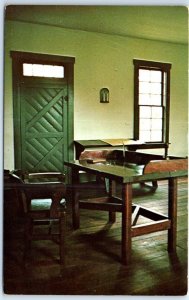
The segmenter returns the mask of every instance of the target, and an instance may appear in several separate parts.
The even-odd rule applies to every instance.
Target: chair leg
[[[28,252],[31,247],[31,237],[33,233],[33,220],[31,218],[27,218],[26,223],[25,231],[24,236],[25,243],[24,254],[24,261],[26,262]]]
[[[109,212],[109,223],[115,223],[116,219],[116,213],[114,212]]]
[[[61,215],[59,224],[60,228],[59,227],[60,233],[60,243],[59,247],[60,257],[60,264],[63,265],[65,264],[65,242],[66,226],[66,212],[61,212]]]
[[[66,225],[66,213],[65,211],[60,213],[59,228],[59,234],[60,238],[59,245],[60,263],[62,265],[66,264],[65,263],[65,243]],[[24,257],[24,261],[26,264],[28,253],[28,252],[31,246],[31,242],[33,231],[33,221],[31,218],[27,218],[26,220],[25,235],[24,237],[25,241]]]
[[[52,221],[49,221],[48,234],[51,235],[52,231]]]

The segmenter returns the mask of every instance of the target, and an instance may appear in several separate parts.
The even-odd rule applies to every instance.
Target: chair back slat
[[[79,160],[95,159],[107,159],[108,155],[112,153],[112,150],[95,150],[97,151],[91,150],[86,150],[82,152],[79,158]]]

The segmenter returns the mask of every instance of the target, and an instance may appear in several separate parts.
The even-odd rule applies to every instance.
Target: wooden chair
[[[17,192],[19,196],[19,199],[22,203],[25,219],[26,217],[25,238],[25,246],[24,255],[25,259],[26,259],[32,240],[47,240],[49,239],[54,240],[58,237],[59,246],[60,262],[62,264],[64,264],[65,258],[65,231],[66,203],[65,199],[66,197],[66,193],[65,176],[61,173],[54,172],[36,173],[30,173],[19,170],[11,172],[11,175],[15,182],[14,188]],[[48,225],[48,231],[42,234],[38,232],[34,232],[34,225]],[[59,228],[58,233],[51,232],[52,226],[54,222],[59,222]],[[48,203],[47,207],[42,206],[36,204],[42,203],[45,198]]]

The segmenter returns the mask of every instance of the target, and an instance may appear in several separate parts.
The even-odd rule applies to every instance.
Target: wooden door
[[[64,160],[70,160],[73,156],[73,117],[72,113],[73,99],[73,91],[69,89],[71,88],[69,69],[67,65],[65,65],[65,74],[64,78],[58,79],[54,78],[28,77],[23,77],[22,72],[22,65],[27,59],[18,60],[18,53],[16,53],[16,58],[13,64],[15,67],[13,70],[14,77],[18,79],[14,81],[14,109],[15,157],[15,168],[23,169],[32,172],[55,171],[64,171]],[[15,72],[20,73],[15,77]],[[13,58],[15,58],[15,54],[14,52]]]
[[[39,171],[62,171],[64,168],[64,155],[67,150],[67,130],[66,126],[67,122],[67,105],[66,101],[67,97],[67,87],[66,83],[60,85],[56,84],[31,84],[25,83],[21,85],[21,133],[22,169],[38,172]]]

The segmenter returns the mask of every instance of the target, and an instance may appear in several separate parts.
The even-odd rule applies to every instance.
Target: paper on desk
[[[119,138],[121,139],[102,139],[102,141],[107,143],[111,145],[112,146],[120,146],[124,144],[125,145],[129,145],[142,144],[143,142],[139,140],[135,140],[122,138],[123,139]]]

